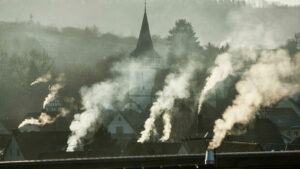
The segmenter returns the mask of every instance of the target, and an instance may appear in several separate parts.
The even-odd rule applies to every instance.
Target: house
[[[10,141],[8,145],[7,150],[4,156],[4,160],[6,161],[25,160],[33,160],[38,159],[38,158],[41,153],[53,153],[62,152],[66,150],[67,138],[70,133],[68,132],[49,131],[47,132],[21,132],[18,130],[14,130],[11,137]]]
[[[132,110],[125,110],[116,114],[115,116],[107,126],[108,131],[112,136],[113,138],[117,140],[118,144],[122,147],[122,149],[126,147],[126,146],[130,140],[134,139],[136,140],[143,128],[144,123],[147,117],[146,113],[138,113]]]
[[[45,111],[48,112],[55,112],[59,111],[59,109],[63,107],[63,106],[59,99],[55,98],[57,99],[55,99],[49,103],[45,105]]]
[[[111,134],[115,135],[132,134],[136,134],[135,131],[128,121],[124,116],[122,113],[118,113],[120,114],[117,114],[108,126],[108,130]]]
[[[300,136],[300,118],[295,111],[295,109],[291,108],[277,108],[279,107],[275,108],[265,109],[261,112],[261,116],[264,118],[268,119],[278,127],[283,138],[286,144],[289,143],[293,142],[292,141]]]
[[[290,108],[294,110],[296,114],[300,117],[300,109],[299,104],[298,104],[291,98],[286,98],[282,100],[281,101],[274,105],[273,104],[273,108]]]

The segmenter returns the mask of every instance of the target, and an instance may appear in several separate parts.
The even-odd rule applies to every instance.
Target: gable
[[[14,136],[13,136],[9,145],[5,153],[4,159],[5,161],[9,161],[24,160],[25,159],[23,153],[18,144]]]
[[[178,154],[189,154],[188,150],[187,149],[184,145],[185,144],[182,144],[178,152]]]
[[[63,150],[67,143],[68,137],[70,133],[68,132],[55,131],[35,132],[21,132],[17,130],[13,131],[14,136],[17,144],[20,149],[22,154],[26,160],[32,160],[37,159],[40,153],[60,152],[66,150]]]
[[[281,101],[274,107],[279,108],[292,108],[299,117],[300,117],[300,108],[293,103],[290,99],[285,99]]]
[[[128,122],[119,112],[118,116],[117,114],[112,121],[108,126],[108,131],[112,134],[117,134],[118,130],[118,129],[122,128],[122,133],[125,134],[134,134],[135,132],[131,125]]]

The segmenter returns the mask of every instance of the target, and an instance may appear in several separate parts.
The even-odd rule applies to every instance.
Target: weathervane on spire
[[[146,10],[147,0],[144,1],[144,7],[146,13]]]

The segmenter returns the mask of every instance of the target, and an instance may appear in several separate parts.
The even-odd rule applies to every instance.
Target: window
[[[298,131],[294,131],[294,136],[297,137],[298,135]]]

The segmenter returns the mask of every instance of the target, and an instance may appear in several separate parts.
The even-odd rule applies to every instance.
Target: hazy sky
[[[272,28],[271,32],[266,31],[263,36],[273,36],[273,30],[279,31],[274,40],[277,41],[283,37],[292,36],[295,32],[300,30],[300,25],[299,21],[300,13],[300,8],[288,10],[284,9],[268,11],[264,13],[261,9],[254,10],[244,9],[240,9],[224,5],[220,8],[213,0],[148,0],[147,8],[150,25],[151,33],[162,36],[167,36],[169,30],[174,26],[174,22],[180,18],[184,18],[191,22],[200,40],[205,43],[209,41],[218,43],[224,41],[232,41],[232,34],[240,34],[239,29],[246,33],[248,28],[252,29],[250,25],[255,24],[259,26],[255,31],[264,31]],[[82,27],[96,25],[101,32],[111,32],[119,35],[128,36],[138,36],[143,14],[143,10],[144,0],[0,0],[0,21],[28,21],[31,13],[34,17],[33,20],[45,25],[55,25],[61,27],[69,26]],[[300,5],[300,0],[266,0],[272,2],[278,2],[288,5]],[[247,0],[250,4],[266,5],[260,1]],[[261,32],[256,32],[253,40],[256,38],[261,38]],[[289,26],[283,30],[283,26]]]

